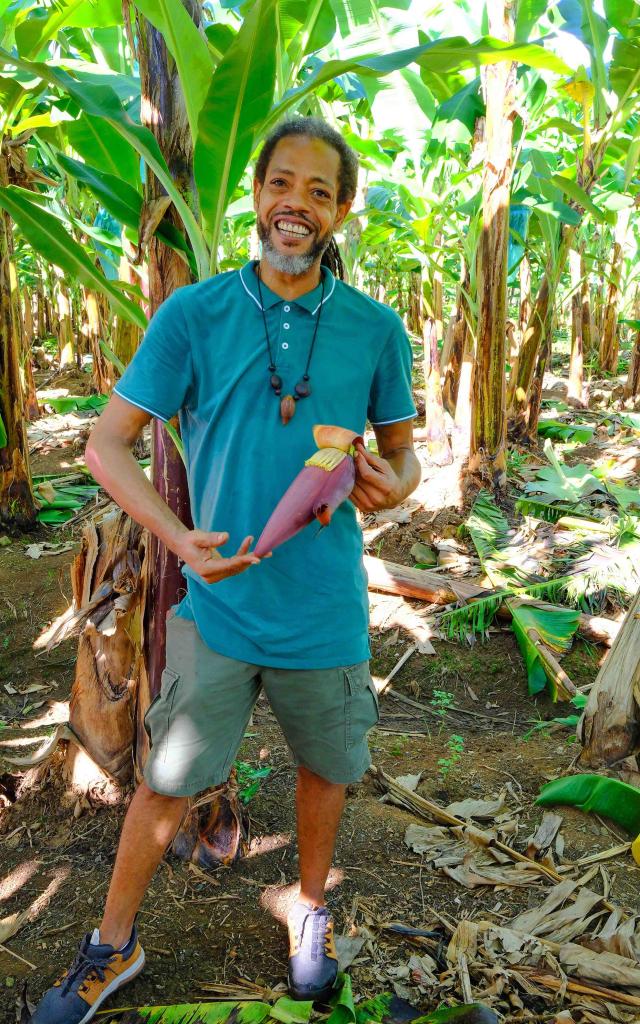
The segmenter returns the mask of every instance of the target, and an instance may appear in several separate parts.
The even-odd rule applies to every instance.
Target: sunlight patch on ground
[[[285,924],[290,909],[297,898],[299,891],[299,881],[293,883],[265,888],[260,897],[260,904],[266,910],[280,923]],[[324,891],[331,891],[344,881],[345,873],[342,869],[333,868],[330,872]]]
[[[15,868],[7,875],[0,880],[0,901],[8,900],[12,896],[28,882],[38,870],[42,862],[37,860],[27,860]]]

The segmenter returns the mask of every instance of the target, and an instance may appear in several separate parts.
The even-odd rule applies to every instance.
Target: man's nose
[[[285,199],[285,204],[289,209],[302,211],[308,209],[308,202],[306,193],[302,186],[298,186],[292,185]]]

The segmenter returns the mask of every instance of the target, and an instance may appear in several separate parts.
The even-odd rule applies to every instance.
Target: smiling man
[[[353,507],[368,511],[394,506],[415,489],[421,472],[412,445],[411,351],[401,321],[394,312],[341,281],[342,264],[333,237],[349,211],[357,186],[357,160],[340,135],[321,120],[298,118],[277,127],[264,144],[255,170],[254,199],[263,256],[239,270],[178,290],[162,305],[91,435],[86,455],[88,467],[123,509],[158,536],[183,562],[188,594],[167,616],[166,664],[160,693],[145,716],[151,744],[144,777],[127,812],[102,923],[84,938],[72,966],[42,998],[32,1024],[86,1024],[108,996],[140,972],[145,960],[133,922],[147,887],[186,810],[188,798],[227,779],[260,689],[264,689],[295,759],[300,892],[289,918],[289,987],[298,999],[327,999],[338,973],[331,918],[323,900],[347,784],[360,779],[370,763],[366,736],[378,718],[377,699],[369,672],[367,583],[362,561],[362,538]],[[263,561],[250,552],[251,543],[313,449],[313,424],[336,424],[362,435],[367,419],[374,425],[379,456],[358,447],[356,486],[326,530],[305,529]],[[161,500],[132,455],[131,447],[152,416],[167,420],[179,413],[195,529],[189,531]]]

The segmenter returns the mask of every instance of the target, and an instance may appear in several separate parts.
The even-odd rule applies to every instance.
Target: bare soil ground
[[[496,795],[506,784],[525,805],[515,845],[521,850],[543,816],[533,803],[541,784],[569,770],[576,751],[569,732],[546,729],[531,732],[532,724],[568,711],[545,696],[528,697],[525,670],[512,633],[495,629],[488,642],[470,647],[435,639],[435,656],[413,654],[394,678],[392,688],[382,701],[382,720],[371,736],[372,760],[392,776],[423,773],[419,792],[443,804],[466,797]],[[163,862],[146,897],[138,922],[147,957],[147,970],[113,1002],[117,1006],[188,1001],[203,995],[202,982],[233,982],[241,978],[274,987],[286,977],[286,939],[282,924],[297,878],[293,798],[295,773],[288,750],[266,704],[260,703],[240,756],[246,761],[274,768],[251,804],[252,839],[248,857],[206,879],[170,857]],[[35,1000],[71,961],[81,935],[99,922],[125,806],[84,808],[64,798],[56,758],[35,787],[16,802],[0,796],[0,919],[32,908],[29,917],[0,950],[0,1024],[14,1024],[17,992],[25,979]],[[452,921],[494,914],[497,922],[542,899],[538,887],[468,890],[428,868],[405,846],[404,833],[414,816],[381,800],[370,777],[350,788],[328,893],[338,933],[347,931],[362,900],[372,918],[427,927],[441,915]],[[74,672],[75,641],[68,641],[47,655],[36,655],[32,646],[41,631],[70,603],[69,567],[75,551],[33,561],[23,551],[28,541],[71,539],[77,548],[80,530],[38,528],[34,537],[14,537],[0,552],[0,736],[20,744],[29,736],[28,725],[48,708],[42,702],[67,700]],[[391,988],[393,969],[405,965],[412,950],[405,940],[381,933],[351,969],[355,991],[367,996]],[[439,526],[460,522],[461,510],[432,484],[429,503],[408,526],[400,526],[382,538],[379,555],[412,564],[408,550],[437,512]],[[564,809],[565,856],[572,860],[625,841],[607,823]],[[637,913],[639,870],[627,854],[607,863],[612,901]],[[414,638],[402,628],[373,633],[373,675],[384,679]],[[593,682],[603,650],[578,641],[563,663],[577,686]],[[53,472],[81,457],[83,442],[36,455],[34,472]],[[447,769],[437,763],[451,756],[450,735],[462,736],[461,758]],[[450,694],[452,709],[439,718],[437,692]],[[392,694],[403,694],[427,709],[401,704]],[[540,1020],[554,1020],[553,1013],[540,1005]]]

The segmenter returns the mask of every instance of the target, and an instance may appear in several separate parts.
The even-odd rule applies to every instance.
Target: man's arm
[[[230,558],[223,558],[214,549],[228,541],[228,534],[188,529],[169,508],[149,481],[130,450],[146,424],[150,423],[151,415],[114,394],[94,426],[86,448],[86,463],[95,478],[108,492],[122,509],[157,536],[171,550],[194,569],[207,582],[212,582],[243,571],[251,565],[258,563],[259,558],[247,552],[253,538],[245,538],[236,555]]]
[[[371,512],[396,506],[419,485],[421,477],[421,467],[413,449],[413,420],[404,420],[397,423],[374,427],[379,452],[379,456],[373,455],[362,445],[357,446],[356,463],[357,475],[355,487],[350,497],[353,503],[363,512]]]

